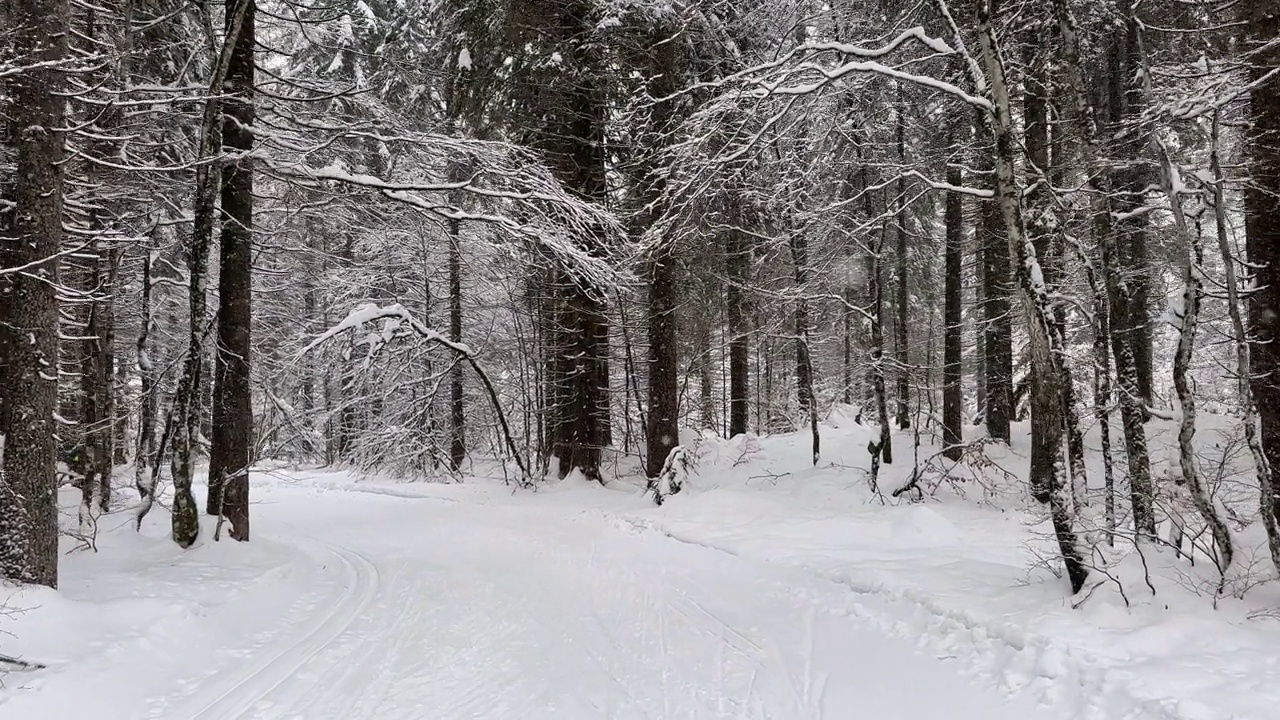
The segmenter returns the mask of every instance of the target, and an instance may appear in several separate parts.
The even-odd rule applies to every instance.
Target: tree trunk
[[[811,447],[813,464],[817,465],[820,455],[820,438],[813,372],[809,343],[810,337],[808,301],[803,297],[808,281],[808,259],[807,240],[801,232],[795,232],[789,240],[794,266],[794,274],[797,291],[802,295],[797,299],[794,314],[795,329],[796,383],[799,408],[809,422],[812,441]]]
[[[962,273],[964,234],[962,193],[950,191],[946,193],[944,214],[945,230],[944,348],[943,371],[943,415],[942,420],[944,456],[954,461],[961,458],[963,393],[962,384],[962,338],[963,332],[962,309]],[[960,164],[950,164],[947,170],[947,183],[958,188],[964,180]]]
[[[728,230],[725,235],[725,247],[728,281],[726,289],[726,310],[729,338],[729,437],[747,432],[749,417],[749,388],[748,369],[749,337],[742,287],[746,279],[748,250],[741,233],[736,230]]]
[[[1280,3],[1275,0],[1255,0],[1242,5],[1246,27],[1250,28],[1251,79],[1259,84],[1251,91],[1248,165],[1251,181],[1245,189],[1246,250],[1249,266],[1253,271],[1252,292],[1248,295],[1249,377],[1259,420],[1261,457],[1257,458],[1260,478],[1264,481],[1263,493],[1270,498],[1272,518],[1280,519],[1280,483],[1276,480],[1280,467],[1280,77],[1265,75],[1280,65],[1280,47],[1273,41],[1280,33]]]
[[[1054,0],[1063,47],[1064,60],[1079,126],[1083,136],[1082,148],[1084,165],[1092,174],[1090,183],[1094,191],[1093,228],[1101,247],[1101,272],[1105,279],[1112,329],[1112,348],[1117,374],[1128,464],[1130,492],[1136,534],[1140,537],[1155,538],[1156,526],[1153,504],[1153,490],[1144,424],[1147,406],[1141,394],[1139,375],[1132,342],[1116,331],[1115,319],[1131,317],[1132,294],[1130,286],[1120,267],[1114,227],[1112,221],[1111,190],[1108,175],[1099,158],[1096,124],[1084,85],[1078,50],[1077,32],[1065,0]]]
[[[149,481],[147,468],[160,462],[160,458],[155,457],[155,426],[158,401],[158,391],[154,362],[151,352],[150,336],[155,323],[152,305],[152,273],[157,254],[148,244],[144,248],[145,256],[143,267],[140,329],[136,344],[138,370],[141,383],[139,402],[138,432],[134,462],[135,466],[135,485],[140,496],[144,501],[154,490]]]
[[[983,203],[981,212],[982,224],[980,230],[982,253],[982,308],[985,357],[983,362],[986,403],[984,417],[987,433],[990,438],[1007,443],[1010,441],[1010,423],[1013,417],[1012,360],[1012,325],[1010,295],[1010,273],[1009,246],[1006,238],[1000,209],[994,202]],[[991,170],[989,161],[984,170]]]
[[[85,532],[92,530],[87,525],[96,513],[105,513],[110,509],[114,431],[114,314],[112,310],[115,274],[114,251],[104,247],[100,236],[94,239],[88,290],[94,296],[88,305],[88,321],[83,331],[84,345],[81,349],[81,426],[80,446],[84,455],[81,465],[81,525]],[[90,214],[91,231],[102,232],[95,208]]]
[[[996,197],[1008,236],[1009,249],[1017,258],[1017,278],[1022,287],[1031,331],[1031,360],[1040,376],[1050,382],[1062,376],[1057,366],[1060,358],[1053,350],[1066,342],[1055,319],[1033,246],[1026,234],[1021,205],[1022,189],[1016,177],[1017,153],[1009,90],[992,20],[992,0],[983,0],[979,7],[979,36],[982,60],[991,89],[992,108],[991,125],[995,139]],[[1057,462],[1047,477],[1033,480],[1033,490],[1040,501],[1048,503],[1052,522],[1073,592],[1079,593],[1088,576],[1077,541],[1062,462]],[[1043,419],[1055,425],[1061,438],[1062,421],[1060,417]]]
[[[55,66],[67,57],[68,5],[62,0],[31,0],[7,4],[0,16],[11,30],[10,41],[15,54],[34,65],[8,80],[11,102],[4,110],[9,120],[8,135],[16,146],[16,177],[0,179],[0,198],[14,204],[0,203],[0,270],[41,263],[22,272],[0,274],[0,375],[0,575],[7,579],[56,587],[58,578],[57,488],[53,417],[56,406],[57,376],[50,372],[58,363],[57,262],[50,259],[59,251],[62,240],[64,135],[52,129],[64,126],[64,70]]]
[[[701,427],[705,429],[717,429],[719,425],[716,413],[716,405],[713,379],[712,348],[712,323],[708,314],[714,311],[714,306],[700,308],[695,314],[694,321],[696,365],[699,381],[700,419]]]
[[[910,428],[909,399],[909,335],[908,328],[909,316],[908,267],[906,227],[907,213],[906,197],[907,189],[905,176],[900,176],[897,185],[897,210],[895,228],[896,287],[894,349],[896,369],[896,421],[900,430]],[[899,89],[896,129],[897,150],[900,167],[905,168],[905,123],[901,89]]]
[[[222,146],[222,95],[225,81],[228,77],[235,46],[252,0],[241,0],[226,19],[228,30],[210,79],[210,87],[203,114],[199,158],[203,162],[196,168],[193,229],[187,253],[189,322],[188,348],[175,395],[172,413],[172,450],[171,470],[174,492],[171,522],[173,540],[182,548],[190,547],[199,535],[199,513],[192,489],[194,470],[194,448],[201,424],[201,394],[206,326],[208,257],[217,215],[217,196],[222,174],[218,162],[209,162],[219,156]],[[241,357],[247,365],[247,352]],[[250,225],[242,229],[248,234]],[[227,113],[239,112],[236,107]]]
[[[855,291],[852,285],[846,285],[843,290],[842,325],[842,349],[843,353],[842,364],[842,390],[841,401],[846,405],[852,405],[854,401],[854,343],[853,339]],[[851,263],[853,260],[845,260]]]
[[[650,262],[648,306],[648,417],[646,460],[646,474],[651,479],[658,477],[671,450],[679,444],[678,409],[678,352],[676,330],[678,291],[674,275],[674,259],[665,252]]]
[[[465,432],[465,416],[463,370],[462,364],[454,362],[450,372],[450,465],[453,472],[459,472],[466,457]],[[460,221],[456,219],[449,219],[450,242],[448,263],[450,296],[449,303],[450,340],[456,343],[462,342],[462,298],[461,275],[461,250],[459,242]]]
[[[888,409],[885,366],[883,322],[884,314],[883,288],[884,284],[883,256],[885,234],[883,227],[869,253],[870,272],[869,277],[872,310],[870,322],[872,379],[879,431],[878,443],[871,453],[873,457],[873,467],[878,467],[878,463],[891,464],[893,460],[890,422]],[[873,471],[873,485],[875,480]]]
[[[1140,82],[1140,54],[1133,0],[1121,0],[1118,10],[1126,22],[1124,32],[1115,32],[1109,52],[1108,102],[1113,129],[1109,143],[1116,160],[1113,176],[1112,210],[1117,219],[1114,223],[1118,251],[1114,260],[1129,289],[1129,298],[1123,317],[1112,317],[1112,329],[1131,349],[1137,386],[1143,402],[1143,420],[1148,419],[1147,407],[1153,403],[1154,393],[1152,321],[1149,316],[1150,274],[1147,246],[1150,229],[1150,214],[1138,211],[1144,206],[1148,189],[1157,182],[1143,153],[1151,142],[1151,128],[1141,120],[1145,107],[1145,99]]]
[[[1162,181],[1182,244],[1180,258],[1182,262],[1183,300],[1178,329],[1178,341],[1173,364],[1173,382],[1182,413],[1178,436],[1179,460],[1183,483],[1188,486],[1194,505],[1210,530],[1218,552],[1216,563],[1223,582],[1233,559],[1234,551],[1228,527],[1214,506],[1210,491],[1204,484],[1197,467],[1198,460],[1193,443],[1196,426],[1196,402],[1188,379],[1203,294],[1202,273],[1203,253],[1198,232],[1194,237],[1187,226],[1179,195],[1173,183],[1175,168],[1161,145]]]
[[[1052,257],[1050,249],[1054,232],[1048,174],[1050,160],[1048,91],[1045,82],[1048,66],[1045,52],[1036,53],[1029,49],[1023,53],[1028,69],[1024,83],[1024,143],[1029,171],[1036,183],[1027,194],[1026,231],[1040,267],[1046,293],[1056,290],[1056,258]],[[1062,470],[1064,433],[1067,415],[1074,410],[1064,404],[1065,379],[1061,374],[1061,362],[1048,364],[1033,361],[1029,370],[1031,421],[1031,451],[1029,480],[1033,495],[1039,502],[1048,504]],[[1059,349],[1050,345],[1047,334],[1035,331],[1035,320],[1030,318],[1032,355],[1055,352]]]
[[[1093,289],[1095,299],[1093,310],[1095,316],[1094,327],[1094,381],[1095,385],[1094,410],[1099,428],[1104,477],[1104,519],[1106,535],[1109,545],[1113,546],[1116,527],[1116,497],[1110,423],[1110,406],[1113,394],[1111,383],[1111,362],[1109,349],[1110,327],[1105,294],[1097,288],[1096,281],[1091,276],[1090,284]]]
[[[249,539],[249,473],[253,440],[251,357],[252,241],[253,227],[253,162],[247,157],[238,157],[223,170],[221,188],[222,213],[220,262],[217,358],[215,362],[215,403],[221,422],[213,427],[206,512],[224,517],[230,525],[229,536],[241,542]],[[246,156],[253,148],[254,92],[255,0],[240,0],[244,5],[228,63],[224,86],[226,97],[221,132],[227,152]],[[237,23],[234,15],[227,18],[228,37]]]

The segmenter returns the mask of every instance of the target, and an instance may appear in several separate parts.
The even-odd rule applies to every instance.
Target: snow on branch
[[[260,169],[284,181],[319,189],[337,186],[366,190],[446,219],[483,222],[528,245],[535,254],[548,259],[585,288],[604,297],[609,289],[625,281],[607,249],[620,245],[625,233],[615,214],[567,190],[534,152],[506,143],[474,140],[430,133],[383,134],[372,130],[291,119],[297,130],[265,129],[265,122],[254,130],[263,147],[254,153]],[[390,147],[388,166],[376,172],[356,170],[336,149],[344,145],[367,146]],[[324,164],[314,161],[317,156],[329,158]],[[311,137],[328,133],[320,143]]]
[[[414,318],[404,306],[398,303],[385,306],[369,303],[356,307],[341,321],[320,335],[295,355],[296,360],[336,336],[349,332],[355,334],[364,332],[366,326],[382,321],[381,329],[365,333],[360,343],[369,346],[366,364],[384,347],[399,337],[416,336],[428,342],[447,348],[466,361],[481,381],[499,422],[507,446],[521,473],[519,484],[526,487],[532,486],[532,475],[526,466],[516,445],[496,390],[488,374],[479,363],[473,350],[466,344],[453,341]]]
[[[988,112],[994,108],[987,98],[971,93],[952,83],[927,75],[905,71],[879,61],[914,41],[938,56],[953,56],[958,53],[946,41],[928,36],[921,27],[916,27],[904,31],[885,45],[877,48],[867,48],[847,43],[823,42],[802,44],[773,60],[753,66],[714,81],[696,84],[684,92],[703,89],[720,89],[738,86],[746,96],[760,98],[772,96],[803,95],[812,94],[847,76],[858,74],[875,74],[926,87],[951,95]],[[817,62],[828,55],[838,56],[839,60],[829,63]],[[855,60],[844,60],[849,57],[859,58]]]

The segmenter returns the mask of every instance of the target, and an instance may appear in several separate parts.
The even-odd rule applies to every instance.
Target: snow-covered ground
[[[273,470],[255,475],[253,543],[209,542],[183,553],[166,540],[168,517],[159,511],[135,534],[127,512],[102,518],[96,551],[73,552],[64,558],[61,590],[5,591],[0,652],[48,665],[0,677],[0,718],[188,719],[611,718],[1055,719],[1214,720],[1274,717],[1280,693],[1280,625],[1265,616],[1280,596],[1269,584],[1218,602],[1194,591],[1203,572],[1163,551],[1148,551],[1155,593],[1117,569],[1130,607],[1109,584],[1073,608],[1064,583],[1036,560],[1047,546],[1038,511],[1013,497],[990,497],[971,482],[916,502],[877,499],[866,487],[864,430],[839,417],[826,431],[823,463],[807,468],[807,435],[701,443],[699,470],[683,492],[657,508],[632,481],[612,480],[607,488],[573,480],[515,493],[495,481],[478,479],[462,484],[398,484],[325,471]],[[891,489],[910,465],[910,436],[903,434],[883,485]],[[997,460],[1017,474],[1024,460],[1015,452]]]

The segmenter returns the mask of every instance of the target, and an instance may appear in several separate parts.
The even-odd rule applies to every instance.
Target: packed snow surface
[[[881,504],[852,465],[866,447],[828,427],[828,458],[819,468],[806,468],[807,437],[718,441],[700,447],[700,473],[659,509],[635,482],[612,478],[606,488],[576,478],[517,493],[495,480],[473,479],[461,484],[399,484],[337,472],[263,469],[254,475],[254,541],[213,543],[210,524],[196,548],[183,552],[166,540],[168,518],[160,512],[137,534],[127,510],[100,519],[96,552],[81,549],[64,556],[61,590],[3,590],[0,653],[45,664],[45,670],[10,671],[0,679],[0,720],[129,720],[587,719],[666,718],[934,720],[1218,720],[1272,717],[1280,676],[1274,623],[1247,617],[1250,606],[1228,599],[1215,611],[1207,598],[1161,585],[1155,597],[1130,586],[1131,608],[1104,590],[1073,610],[1063,582],[1035,562],[1042,539],[1034,512],[955,496]]]
[[[963,678],[959,668],[886,633],[869,616],[891,611],[883,602],[869,606],[844,586],[795,570],[676,540],[555,497],[513,497],[500,489],[438,488],[438,496],[418,498],[281,486],[259,488],[256,525],[262,538],[247,546],[209,542],[184,555],[158,539],[109,533],[99,554],[69,561],[62,593],[28,592],[8,599],[9,608],[28,608],[13,649],[51,665],[49,671],[9,674],[0,713],[3,718],[249,718],[379,718],[928,718],[965,716],[1018,719],[1053,718],[1025,698],[1009,700],[996,686]]]

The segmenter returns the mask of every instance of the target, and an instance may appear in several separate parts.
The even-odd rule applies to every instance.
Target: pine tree
[[[249,540],[249,475],[253,438],[253,414],[251,380],[251,317],[254,204],[253,162],[247,155],[253,148],[254,96],[255,0],[238,0],[245,7],[226,16],[227,37],[233,37],[223,88],[226,94],[221,134],[226,151],[237,155],[223,170],[221,181],[221,217],[217,346],[214,379],[213,433],[211,440],[207,512],[225,518],[230,524],[229,535],[240,542]]]
[[[0,189],[0,439],[0,576],[56,587],[58,579],[57,489],[53,425],[57,387],[58,329],[56,256],[61,247],[64,173],[64,98],[69,12],[63,0],[25,0],[6,4],[0,18],[12,31],[12,57],[28,65],[6,81],[9,96],[4,108],[9,121],[3,136],[16,147],[13,179]]]
[[[1258,0],[1242,5],[1245,23],[1249,30],[1249,75],[1255,84],[1250,93],[1250,128],[1248,140],[1248,164],[1250,181],[1245,192],[1246,250],[1252,274],[1252,289],[1247,297],[1249,337],[1250,379],[1260,422],[1261,461],[1267,463],[1273,516],[1280,518],[1280,423],[1280,79],[1275,73],[1280,66],[1280,46],[1274,41],[1280,34],[1280,1]]]

